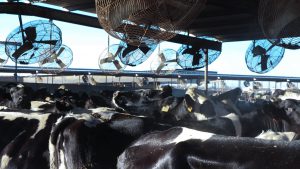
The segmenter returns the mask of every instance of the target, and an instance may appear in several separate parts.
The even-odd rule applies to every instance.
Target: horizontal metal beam
[[[95,2],[86,2],[88,3],[77,4],[75,5],[65,6],[63,7],[69,10],[70,11],[81,10],[85,11],[83,10],[89,9],[93,9],[91,8],[95,9]]]
[[[102,28],[98,21],[99,20],[95,17],[88,16],[59,10],[45,7],[22,3],[7,3],[4,2],[0,3],[0,13],[13,14],[18,14],[30,16],[34,16],[51,19],[76,24],[92,27],[97,28]]]
[[[22,3],[0,3],[0,13],[15,14],[27,15],[32,16],[36,16],[71,23],[97,28],[101,28],[102,29],[101,25],[99,23],[98,18],[90,16],[83,15],[59,10],[45,7],[38,6]],[[216,50],[221,50],[222,46],[223,45],[219,42],[210,41],[202,39],[187,36],[178,34],[173,38],[167,41],[182,44],[188,44],[193,45],[204,48]]]
[[[149,71],[124,71],[119,74],[113,75],[112,76],[112,72],[105,72],[100,70],[94,69],[76,69],[69,68],[65,70],[65,71],[53,76],[64,76],[83,75],[87,75],[92,74],[90,75],[109,76],[122,77],[126,76],[131,77],[136,77],[136,73],[140,77],[164,78],[173,78],[178,79],[178,74],[180,74],[180,78],[185,79],[204,79],[204,71],[199,70],[197,71],[190,71],[178,70],[179,72],[175,71],[173,74],[159,75],[153,73]],[[209,80],[245,80],[252,81],[256,78],[256,81],[264,81],[287,82],[288,79],[292,82],[300,82],[300,77],[275,76],[252,75],[247,75],[225,74],[219,74],[216,72],[209,72]],[[19,66],[18,73],[26,73],[35,74],[38,72],[42,76],[43,72],[40,68],[36,67],[25,67]],[[5,66],[0,68],[0,72],[5,73],[14,73],[14,66]]]

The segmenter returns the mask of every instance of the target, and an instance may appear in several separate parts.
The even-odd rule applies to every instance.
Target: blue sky
[[[64,44],[68,46],[73,50],[73,62],[70,68],[87,68],[98,69],[98,58],[101,53],[107,46],[107,34],[104,30],[88,27],[56,21],[53,22],[62,30],[63,45]],[[223,50],[218,59],[209,66],[209,70],[224,74],[234,74],[257,75],[248,70],[245,61],[245,54],[247,49],[251,42],[249,41],[244,41],[238,42],[223,43]],[[300,50],[286,50],[284,57],[277,67],[268,73],[263,75],[278,76],[291,76],[298,77],[300,73],[299,67],[300,63]],[[5,41],[6,37],[11,31],[19,26],[18,17],[17,15],[0,14],[0,41]],[[158,52],[157,49],[146,62],[134,68],[128,68],[126,69],[149,70],[151,61],[156,57]],[[160,49],[171,48],[176,50],[181,46],[178,44],[170,43],[162,41]],[[35,17],[23,16],[23,23],[38,19],[45,19]],[[111,44],[118,44],[119,40],[111,38]],[[7,65],[13,65],[14,63],[10,59]]]

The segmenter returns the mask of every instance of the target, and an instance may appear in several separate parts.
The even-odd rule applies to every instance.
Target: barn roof
[[[207,0],[207,4],[203,11],[193,22],[190,26],[189,31],[194,34],[200,35],[213,36],[225,42],[250,40],[263,38],[262,32],[258,24],[257,13],[259,0]],[[44,7],[31,5],[22,3],[0,3],[0,13],[8,13],[15,14],[19,13],[25,15],[31,15],[54,19],[77,24],[100,28],[101,27],[96,17],[77,14],[72,12],[78,10],[88,12],[95,13],[95,0],[48,0],[43,3],[59,6],[69,10],[71,12],[62,11]],[[183,36],[176,36],[174,41],[179,43],[186,40]]]

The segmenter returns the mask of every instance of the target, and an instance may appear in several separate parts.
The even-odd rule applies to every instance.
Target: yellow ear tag
[[[189,113],[190,111],[191,113],[193,108],[189,106],[188,109]]]
[[[164,112],[168,112],[170,108],[169,106],[165,106],[161,108],[163,109],[160,111]]]

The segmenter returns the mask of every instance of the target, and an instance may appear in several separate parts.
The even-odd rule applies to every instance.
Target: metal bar
[[[204,78],[205,84],[205,94],[208,95],[208,49],[204,49],[205,57],[205,74]]]

